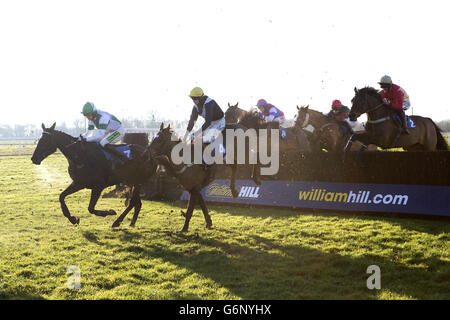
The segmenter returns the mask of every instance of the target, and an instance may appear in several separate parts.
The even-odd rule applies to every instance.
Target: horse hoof
[[[179,233],[186,233],[188,230],[188,228],[182,228],[182,229],[177,232]]]
[[[130,223],[130,227],[133,227],[134,229],[135,225],[134,223]]]
[[[113,210],[112,209],[108,211],[108,215],[117,215],[117,213]]]
[[[235,188],[234,190],[233,188],[232,193],[233,198],[237,198],[239,194],[237,190]]]
[[[79,217],[71,216],[69,219],[70,222],[74,225],[79,225],[80,219]]]
[[[115,228],[120,226],[121,222],[117,221],[116,221],[112,224],[112,228]]]
[[[213,229],[212,224],[211,222],[211,224],[207,224],[206,227],[206,229],[210,230]]]

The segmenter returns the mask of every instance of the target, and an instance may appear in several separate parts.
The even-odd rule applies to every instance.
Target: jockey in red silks
[[[352,134],[353,132],[352,125],[349,120],[349,117],[350,109],[342,104],[341,101],[336,99],[337,100],[333,100],[332,105],[332,110],[327,114],[326,115],[331,118],[334,119],[340,123],[347,128],[348,133]]]
[[[380,93],[383,100],[383,103],[391,107],[401,119],[402,133],[410,134],[407,128],[406,117],[404,110],[407,110],[410,106],[409,96],[404,89],[397,85],[392,83],[392,80],[390,76],[385,75],[381,79],[379,83],[382,89]]]
[[[256,105],[260,111],[260,113],[264,118],[266,120],[270,122],[279,122],[280,126],[285,120],[285,117],[283,112],[273,105],[269,103],[265,100],[262,99],[258,100],[257,105]]]

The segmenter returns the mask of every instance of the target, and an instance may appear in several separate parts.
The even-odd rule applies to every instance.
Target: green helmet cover
[[[92,113],[96,111],[94,104],[92,102],[88,102],[83,106],[82,113],[85,116]]]

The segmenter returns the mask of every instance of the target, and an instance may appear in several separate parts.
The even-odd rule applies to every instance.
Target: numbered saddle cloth
[[[408,129],[411,129],[416,128],[416,125],[414,121],[411,117],[407,116],[406,117],[406,124]],[[399,116],[397,115],[395,115],[395,121],[399,124],[397,125],[401,125],[401,120]]]
[[[128,145],[116,145],[118,146],[114,146],[114,147],[128,158],[128,160],[132,160],[133,159],[130,148]],[[101,148],[105,156],[108,161],[114,160],[117,156],[115,157],[111,155],[108,151],[102,148]]]

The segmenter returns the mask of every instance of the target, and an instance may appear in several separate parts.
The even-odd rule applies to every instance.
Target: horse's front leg
[[[105,188],[93,188],[91,192],[91,196],[89,205],[88,210],[91,214],[94,214],[98,216],[104,217],[110,215],[116,215],[117,213],[113,210],[103,211],[105,210],[96,210],[95,207],[101,194],[104,189]]]
[[[190,192],[190,197],[189,199],[187,211],[183,215],[185,218],[185,223],[183,227],[180,231],[182,233],[187,232],[189,227],[189,223],[192,216],[195,205],[197,203],[198,199],[197,194],[194,192]]]
[[[372,144],[373,142],[370,136],[366,133],[359,133],[355,134],[351,137],[351,141],[358,141],[363,144],[366,145]]]
[[[78,185],[74,182],[70,185],[60,194],[59,199],[62,211],[64,216],[69,219],[70,222],[75,225],[79,224],[80,218],[75,216],[71,216],[70,212],[64,200],[67,196],[76,192],[82,189],[84,189],[84,186]]]

